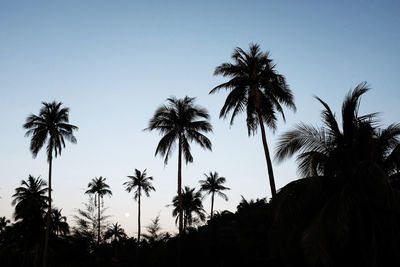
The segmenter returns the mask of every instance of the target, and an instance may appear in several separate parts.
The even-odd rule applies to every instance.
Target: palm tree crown
[[[226,194],[221,191],[229,190],[231,189],[222,185],[226,182],[226,177],[219,177],[218,173],[216,172],[212,173],[210,170],[209,175],[205,174],[206,180],[200,180],[200,191],[205,192],[206,195],[211,194],[212,198],[211,205],[211,211],[210,215],[212,219],[213,213],[214,196],[216,192],[221,198],[228,202],[228,198]]]
[[[211,141],[200,132],[212,132],[212,125],[208,122],[209,116],[208,112],[203,108],[194,104],[195,98],[187,97],[180,99],[173,97],[167,99],[167,105],[163,105],[158,108],[149,123],[147,130],[158,130],[163,136],[156,149],[155,155],[159,154],[165,157],[164,161],[166,165],[169,157],[173,150],[176,141],[180,141],[180,144],[186,163],[193,162],[193,157],[190,150],[190,142],[194,141],[204,148],[211,150]]]
[[[126,186],[126,191],[130,193],[130,192],[136,188],[136,190],[134,193],[134,199],[137,200],[141,195],[142,190],[148,198],[150,195],[150,191],[156,191],[154,187],[152,186],[151,182],[154,178],[151,176],[147,176],[146,169],[142,172],[141,172],[137,169],[135,169],[135,175],[133,176],[126,176],[130,179],[129,181],[122,184]]]
[[[106,238],[104,239],[112,239],[112,242],[117,242],[122,240],[127,237],[127,236],[124,230],[118,222],[114,223],[116,224],[112,224],[112,225],[106,232],[104,237]]]
[[[369,90],[365,82],[360,84],[351,92],[347,95],[342,107],[342,131],[340,128],[334,114],[326,103],[317,97],[317,99],[325,107],[322,112],[323,126],[318,128],[313,126],[302,123],[298,125],[292,130],[287,132],[281,136],[276,149],[276,159],[280,161],[298,152],[297,159],[299,171],[305,177],[309,176],[322,175],[336,177],[346,174],[350,176],[360,163],[370,162],[379,166],[389,175],[395,173],[396,163],[397,165],[396,154],[399,150],[400,124],[391,124],[385,129],[380,129],[376,128],[375,113],[359,116],[358,111],[360,97]]]
[[[202,196],[199,191],[195,192],[196,189],[185,186],[182,192],[183,211],[184,225],[184,230],[189,227],[195,223],[201,222],[205,220],[205,211],[202,204]],[[173,212],[173,216],[179,216],[179,201],[178,196],[174,196],[172,203],[173,208],[174,206]],[[177,217],[176,222],[178,221],[179,217]]]
[[[61,212],[63,210],[61,209],[54,209],[52,210],[51,225],[50,227],[53,233],[54,232],[57,236],[60,234],[65,235],[69,234],[69,225],[68,225],[66,216],[63,216]]]
[[[46,182],[41,179],[40,177],[36,178],[30,175],[29,174],[28,180],[21,180],[21,186],[15,189],[15,194],[11,197],[13,197],[12,205],[15,206],[15,211],[14,215],[16,220],[30,221],[33,218],[43,218],[45,213],[45,209],[47,206],[47,198],[45,195],[48,190]]]
[[[230,80],[217,86],[210,91],[210,95],[224,89],[230,91],[220,112],[220,117],[226,118],[229,113],[232,113],[230,124],[232,125],[237,113],[246,112],[246,121],[249,135],[255,134],[259,125],[260,127],[264,150],[267,166],[271,191],[273,198],[276,194],[275,183],[271,159],[265,133],[264,123],[274,131],[276,128],[277,112],[281,114],[285,121],[285,117],[282,105],[283,105],[295,111],[294,97],[283,75],[277,73],[268,52],[262,52],[258,44],[250,44],[249,52],[245,52],[241,48],[237,47],[232,55],[233,63],[224,63],[216,67],[214,75],[221,75],[225,77],[229,77]]]
[[[38,153],[47,141],[47,149],[48,161],[52,156],[53,150],[55,158],[56,157],[61,154],[62,148],[65,148],[65,139],[73,143],[77,142],[75,137],[72,132],[79,127],[69,124],[69,108],[61,108],[62,103],[54,101],[50,103],[42,102],[43,106],[40,110],[39,115],[32,114],[26,118],[26,122],[23,126],[27,131],[25,136],[32,136],[30,145],[30,149],[34,157],[36,157]]]
[[[234,119],[238,113],[246,111],[248,131],[249,135],[257,130],[257,126],[262,122],[266,123],[272,129],[276,129],[276,111],[280,113],[285,121],[282,104],[296,111],[293,95],[287,84],[284,76],[276,72],[275,66],[270,58],[269,52],[263,53],[258,44],[250,44],[250,48],[248,52],[243,51],[241,48],[237,47],[232,55],[233,63],[223,63],[215,69],[214,75],[220,75],[231,78],[230,80],[217,86],[210,91],[210,95],[222,89],[231,90],[220,112],[220,117],[226,117],[231,111],[232,113],[230,124],[233,124]]]

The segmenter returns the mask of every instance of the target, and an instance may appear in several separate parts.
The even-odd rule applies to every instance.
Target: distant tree
[[[52,232],[57,236],[61,235],[60,234],[64,236],[68,234],[69,234],[69,226],[67,222],[67,218],[61,214],[62,209],[53,209],[52,212],[51,224],[50,227]]]
[[[277,72],[268,52],[262,52],[258,44],[250,44],[249,51],[245,52],[241,48],[237,47],[232,55],[233,63],[224,63],[215,68],[214,75],[220,75],[231,78],[230,80],[217,86],[210,91],[210,95],[224,89],[230,91],[220,112],[220,117],[226,118],[228,113],[232,112],[230,124],[232,125],[235,118],[238,113],[245,112],[247,117],[246,121],[249,135],[256,133],[258,126],[260,126],[265,155],[266,159],[272,196],[276,196],[276,190],[271,159],[265,133],[264,123],[274,131],[276,128],[277,112],[281,113],[284,121],[285,119],[282,104],[295,111],[294,97],[286,82],[285,77]]]
[[[183,229],[185,232],[187,227],[191,227],[194,224],[204,221],[206,217],[204,209],[202,203],[202,197],[200,192],[195,192],[195,188],[191,188],[187,186],[185,186],[182,192],[183,211],[184,223]],[[172,206],[174,207],[173,212],[173,216],[177,217],[176,222],[178,221],[179,209],[179,199],[177,195],[173,199]]]
[[[94,195],[94,201],[95,207],[98,207],[98,222],[97,245],[99,245],[101,236],[101,220],[100,205],[104,207],[104,204],[103,197],[107,195],[110,196],[112,195],[112,191],[110,189],[109,185],[105,183],[106,178],[101,176],[99,178],[95,177],[88,185],[88,189],[85,193],[85,194]]]
[[[206,180],[200,180],[200,190],[201,192],[205,192],[205,195],[211,194],[211,207],[210,218],[212,219],[213,215],[214,199],[215,192],[216,193],[222,198],[226,201],[228,201],[228,198],[226,194],[221,191],[230,190],[228,187],[223,186],[223,185],[226,181],[226,177],[219,177],[218,173],[216,172],[212,173],[210,170],[209,175],[205,174]]]
[[[153,243],[159,240],[160,236],[161,224],[160,226],[159,214],[155,219],[151,220],[151,223],[146,227],[148,234],[146,234],[144,235],[147,240],[151,243]]]
[[[43,255],[43,266],[45,267],[47,263],[48,240],[50,228],[51,212],[52,208],[51,205],[52,179],[52,163],[53,155],[56,157],[61,154],[62,148],[65,147],[65,139],[73,143],[76,143],[76,139],[72,132],[79,128],[69,123],[69,108],[61,108],[62,103],[54,101],[50,103],[42,102],[43,106],[40,110],[39,115],[32,114],[27,117],[26,122],[23,126],[27,131],[25,136],[32,136],[30,144],[30,150],[35,158],[47,141],[46,152],[47,150],[47,158],[49,165],[49,177],[48,181],[49,185],[48,196],[48,207],[45,240]]]
[[[104,237],[106,240],[111,238],[113,243],[118,242],[126,238],[127,236],[124,230],[118,222],[114,223],[116,224],[112,224],[112,226],[108,228],[108,229],[105,233]]]
[[[133,176],[126,176],[130,179],[129,181],[124,183],[126,187],[126,191],[130,193],[133,190],[135,190],[134,195],[134,199],[138,201],[138,242],[140,242],[141,225],[140,221],[141,209],[141,200],[142,190],[148,198],[150,195],[150,191],[155,191],[155,189],[152,185],[151,182],[154,178],[151,176],[147,176],[146,172],[146,168],[143,172],[141,172],[137,169],[135,169],[135,175]]]
[[[194,104],[195,98],[187,97],[180,99],[173,97],[167,99],[167,105],[163,105],[158,108],[149,123],[147,130],[151,131],[156,130],[160,132],[163,136],[159,142],[155,153],[165,157],[164,162],[166,165],[176,143],[178,143],[178,188],[177,192],[178,196],[179,226],[179,234],[183,229],[183,208],[181,192],[182,192],[182,177],[181,173],[182,163],[182,153],[187,164],[193,162],[193,157],[190,150],[190,143],[193,141],[197,143],[203,148],[211,150],[211,142],[203,133],[207,133],[212,131],[212,125],[208,122],[209,116],[207,110]]]

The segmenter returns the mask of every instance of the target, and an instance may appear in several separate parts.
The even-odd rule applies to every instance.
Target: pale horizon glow
[[[72,227],[76,209],[82,208],[88,197],[84,193],[91,179],[100,176],[106,177],[114,196],[103,198],[110,224],[118,221],[130,237],[137,233],[137,203],[122,185],[136,168],[154,177],[155,192],[142,199],[142,231],[159,214],[162,231],[177,232],[170,205],[177,188],[177,155],[176,150],[165,166],[162,158],[153,156],[160,137],[157,133],[143,131],[157,107],[165,102],[166,97],[196,97],[196,103],[208,109],[214,129],[208,136],[213,144],[213,152],[206,151],[193,144],[194,164],[183,165],[183,184],[198,188],[204,173],[216,171],[227,179],[229,201],[216,197],[215,210],[229,210],[234,212],[242,197],[249,199],[271,197],[261,135],[248,137],[244,114],[237,116],[233,126],[229,127],[229,119],[219,119],[219,111],[227,95],[224,91],[214,95],[208,94],[211,89],[227,79],[213,76],[214,67],[229,61],[234,48],[238,46],[246,50],[251,42],[258,43],[263,51],[270,51],[279,72],[285,76],[294,94],[297,107],[296,114],[285,108],[286,124],[279,118],[277,133],[266,132],[272,157],[277,136],[302,121],[319,126],[321,105],[312,97],[317,95],[327,102],[336,114],[340,114],[341,103],[348,91],[364,80],[373,88],[361,100],[361,113],[381,112],[379,117],[383,126],[393,122],[399,122],[400,100],[398,60],[400,56],[400,3],[396,1],[252,1],[248,2],[238,1],[150,1],[140,4],[135,1],[75,1],[57,2],[51,1],[27,2],[1,1],[0,7],[0,119],[2,126],[0,145],[0,215],[12,219],[13,208],[11,203],[15,188],[30,174],[47,180],[48,167],[44,150],[33,160],[22,124],[30,113],[38,114],[42,101],[60,101],[70,108],[70,123],[78,126],[76,146],[68,142],[60,157],[53,161],[53,195],[55,207],[60,208]],[[277,189],[298,178],[294,158],[279,164],[273,162]],[[210,213],[210,196],[204,199],[204,209]]]

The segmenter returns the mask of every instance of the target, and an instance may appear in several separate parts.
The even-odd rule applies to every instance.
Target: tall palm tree
[[[105,183],[106,178],[101,176],[98,178],[96,177],[92,179],[88,186],[89,189],[85,192],[85,194],[94,195],[95,205],[98,209],[98,227],[97,240],[97,244],[98,246],[100,242],[101,230],[101,218],[100,205],[104,206],[104,204],[103,197],[107,195],[109,196],[113,195],[109,185]]]
[[[282,188],[273,203],[274,222],[270,232],[275,234],[277,242],[286,255],[285,260],[296,262],[300,250],[311,265],[331,266],[358,265],[381,266],[400,263],[400,258],[397,252],[400,248],[398,224],[399,220],[394,214],[399,213],[398,202],[400,194],[388,184],[389,176],[395,171],[394,156],[400,144],[400,124],[392,124],[383,129],[378,128],[375,114],[359,115],[360,97],[369,90],[366,83],[361,83],[345,97],[342,107],[342,120],[341,127],[329,106],[322,99],[317,98],[324,108],[322,112],[323,127],[316,127],[303,123],[299,124],[293,129],[280,136],[276,151],[276,159],[280,161],[297,154],[299,174],[304,178],[294,181]],[[293,251],[296,247],[296,243],[300,243],[298,251]],[[392,242],[386,240],[397,240]]]
[[[221,191],[229,190],[231,189],[222,185],[226,182],[226,177],[219,177],[218,173],[216,172],[212,173],[210,170],[209,175],[205,174],[206,180],[200,180],[200,191],[204,192],[207,194],[205,195],[211,194],[211,209],[210,218],[212,219],[213,215],[214,199],[215,192],[216,193],[222,198],[226,201],[228,201],[228,198],[226,194]]]
[[[194,161],[190,149],[190,142],[194,141],[203,148],[211,150],[211,142],[203,133],[207,133],[212,131],[212,125],[208,122],[209,116],[207,110],[194,104],[195,98],[187,97],[180,99],[173,97],[167,99],[167,105],[163,105],[158,108],[149,123],[147,130],[157,130],[163,136],[159,142],[154,155],[159,154],[165,157],[164,162],[166,165],[176,143],[178,143],[178,188],[177,192],[179,205],[179,233],[182,233],[183,227],[183,208],[181,192],[182,184],[182,177],[181,173],[182,163],[182,153],[187,164]]]
[[[196,189],[185,186],[182,192],[183,215],[184,220],[183,224],[183,231],[185,231],[187,227],[189,227],[196,223],[204,221],[206,217],[204,209],[202,203],[202,196],[199,191],[195,192]],[[180,213],[179,204],[179,196],[174,196],[172,203],[173,208],[174,206],[173,212],[173,216],[177,217],[176,222],[178,221]]]
[[[61,214],[62,209],[54,209],[52,210],[51,231],[57,236],[61,234],[65,236],[65,235],[69,234],[69,226],[67,222],[67,218]]]
[[[44,250],[43,251],[43,266],[45,267],[47,263],[47,258],[48,242],[50,227],[51,213],[52,207],[51,209],[52,175],[52,166],[53,154],[55,158],[59,155],[61,155],[62,148],[65,148],[65,139],[72,143],[76,143],[76,139],[72,132],[79,128],[69,123],[69,108],[62,108],[62,103],[53,101],[52,103],[42,102],[42,107],[39,112],[39,115],[32,114],[28,116],[24,125],[23,126],[27,131],[25,135],[26,137],[31,136],[30,149],[35,158],[47,141],[46,151],[47,153],[47,158],[49,165],[49,172],[48,183],[49,187],[48,194],[48,207],[46,229]]]
[[[104,236],[106,240],[107,239],[112,239],[113,244],[114,243],[122,240],[127,237],[127,236],[124,230],[118,222],[114,223],[116,224],[112,224],[112,226],[106,231]]]
[[[150,195],[150,191],[155,191],[155,189],[152,185],[151,182],[154,178],[151,176],[147,176],[146,169],[142,172],[141,172],[137,169],[135,169],[135,175],[133,176],[126,176],[130,179],[129,181],[124,183],[126,187],[126,191],[130,193],[133,190],[135,190],[134,195],[134,200],[138,200],[138,242],[140,241],[141,223],[140,219],[141,211],[141,200],[142,190],[148,198]]]
[[[224,63],[216,67],[214,75],[220,75],[231,78],[230,80],[217,86],[210,91],[210,95],[223,89],[230,90],[225,102],[220,112],[220,117],[226,118],[228,113],[232,112],[230,123],[232,125],[235,118],[238,113],[245,112],[247,117],[246,121],[249,135],[256,133],[258,126],[260,127],[266,160],[272,197],[276,195],[276,190],[271,159],[265,133],[264,123],[274,131],[276,128],[277,112],[281,114],[284,121],[285,119],[282,104],[295,111],[296,109],[293,95],[287,84],[284,76],[276,72],[275,67],[268,52],[262,52],[258,44],[250,44],[249,51],[245,52],[241,48],[237,47],[234,51],[231,57],[235,63]]]

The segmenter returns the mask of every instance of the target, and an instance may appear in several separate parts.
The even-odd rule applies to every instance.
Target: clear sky
[[[237,46],[247,49],[249,42],[259,43],[262,49],[270,51],[280,73],[285,75],[294,94],[298,110],[296,114],[286,109],[287,124],[280,122],[278,131],[267,135],[272,151],[278,134],[301,121],[318,124],[321,107],[312,96],[317,95],[328,102],[338,114],[345,94],[360,82],[367,81],[373,89],[362,99],[361,113],[381,111],[382,126],[399,120],[399,112],[400,6],[400,1],[115,1],[97,1],[0,1],[0,216],[12,217],[11,197],[16,187],[30,174],[47,179],[48,167],[44,153],[33,159],[29,149],[29,139],[24,137],[22,125],[29,114],[38,113],[42,101],[62,101],[70,110],[70,121],[79,127],[77,145],[68,144],[53,166],[54,203],[67,217],[70,224],[76,208],[82,208],[87,198],[84,193],[89,181],[96,176],[105,176],[113,192],[112,198],[104,198],[112,222],[120,222],[130,235],[137,232],[137,205],[122,185],[136,168],[145,169],[155,178],[154,182],[157,192],[142,201],[142,225],[146,225],[159,213],[164,231],[176,231],[169,204],[176,193],[177,169],[176,152],[166,167],[162,159],[153,155],[159,139],[157,134],[143,131],[156,108],[172,95],[197,97],[197,103],[209,109],[214,130],[209,136],[213,143],[213,152],[205,151],[193,145],[194,163],[183,168],[183,184],[197,187],[205,172],[216,171],[227,179],[229,202],[216,198],[215,209],[234,211],[243,194],[246,199],[270,197],[266,166],[260,135],[248,138],[244,115],[238,116],[232,128],[228,122],[217,118],[226,95],[225,91],[211,97],[207,92],[225,80],[212,74],[216,66],[229,60],[233,49]],[[295,160],[289,160],[274,167],[278,188],[297,178]],[[211,209],[208,197],[204,202],[206,210]]]

